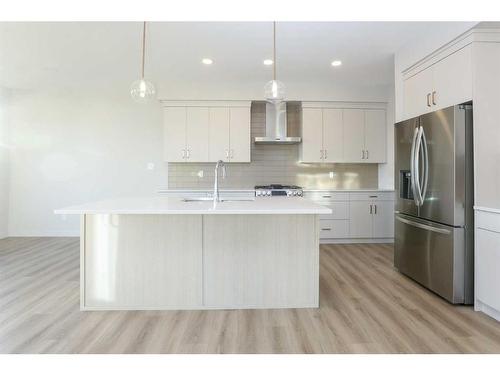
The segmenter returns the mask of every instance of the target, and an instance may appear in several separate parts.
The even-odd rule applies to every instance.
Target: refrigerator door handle
[[[422,185],[420,188],[421,194],[421,204],[423,205],[425,198],[427,190],[428,182],[429,160],[428,159],[428,150],[427,143],[424,130],[422,126],[421,130],[422,148],[423,157],[424,161],[424,168],[423,170],[424,174],[423,178]]]
[[[421,143],[422,127],[418,127],[416,131],[416,135],[415,148],[413,154],[413,173],[414,177],[413,181],[415,189],[414,196],[417,207],[422,205],[422,201],[420,171],[420,151]]]
[[[415,149],[416,141],[418,134],[418,127],[415,127],[414,130],[413,138],[412,142],[410,158],[410,179],[411,187],[415,203],[418,206],[415,178]]]
[[[430,231],[448,235],[451,234],[451,231],[446,229],[440,228],[435,227],[421,223],[408,220],[398,216],[396,216],[395,219],[401,222],[418,228],[428,230]]]

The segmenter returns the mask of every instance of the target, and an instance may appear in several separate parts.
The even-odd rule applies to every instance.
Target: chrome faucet
[[[219,167],[222,167],[222,178],[225,179],[226,175],[226,170],[225,163],[221,160],[220,160],[216,163],[215,170],[214,187],[213,198],[214,204],[221,201],[220,199],[219,190],[218,180],[219,172]]]

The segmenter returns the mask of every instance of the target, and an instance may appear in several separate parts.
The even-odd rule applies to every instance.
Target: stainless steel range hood
[[[301,137],[287,137],[287,102],[282,102],[276,104],[266,103],[266,122],[265,127],[266,133],[266,137],[255,137],[254,143],[258,144],[292,144],[301,143]]]

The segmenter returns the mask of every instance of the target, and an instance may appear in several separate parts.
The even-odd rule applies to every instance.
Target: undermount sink
[[[213,197],[185,197],[181,199],[184,202],[188,202],[207,201],[213,201]],[[251,198],[244,197],[240,198],[226,198],[220,199],[220,202],[230,202],[249,201],[254,201],[255,199],[256,198]]]

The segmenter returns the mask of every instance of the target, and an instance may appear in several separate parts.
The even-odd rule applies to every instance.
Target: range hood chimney
[[[287,103],[285,102],[275,103],[277,104],[266,102],[266,122],[265,126],[266,132],[266,137],[255,137],[254,143],[259,144],[294,144],[302,142],[300,137],[287,137]]]

